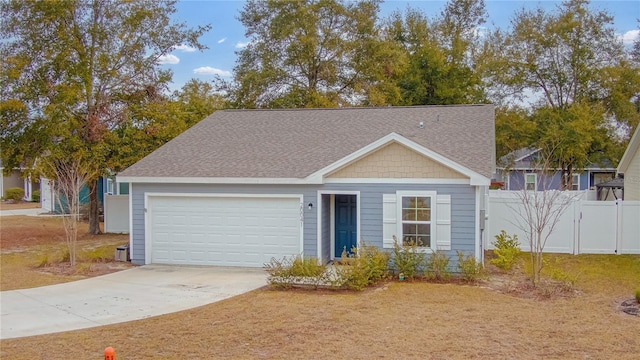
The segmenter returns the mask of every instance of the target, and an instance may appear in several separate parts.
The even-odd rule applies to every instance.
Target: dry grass
[[[14,203],[10,201],[0,201],[0,210],[16,210],[23,209],[40,208],[40,203],[38,202],[29,202],[21,201],[23,202]]]
[[[0,358],[5,359],[99,359],[105,346],[114,346],[118,359],[210,359],[214,358],[255,359],[279,358],[356,359],[386,358],[391,359],[514,359],[637,359],[640,352],[640,318],[621,313],[618,308],[620,301],[632,297],[632,291],[640,285],[640,256],[610,256],[585,255],[577,257],[560,255],[560,266],[580,272],[576,286],[585,290],[575,297],[552,300],[525,299],[499,293],[486,287],[427,283],[392,283],[362,292],[294,291],[274,291],[266,288],[214,304],[178,313],[127,323],[71,332],[0,341]]]
[[[8,216],[0,218],[0,247],[1,251],[0,264],[0,289],[4,291],[48,285],[71,281],[115,271],[131,265],[127,263],[109,263],[104,261],[113,259],[116,246],[128,243],[128,235],[119,235],[109,234],[96,236],[87,234],[88,227],[86,223],[81,223],[79,230],[78,251],[79,263],[76,269],[72,269],[67,265],[61,262],[67,252],[65,236],[61,217],[42,217]]]

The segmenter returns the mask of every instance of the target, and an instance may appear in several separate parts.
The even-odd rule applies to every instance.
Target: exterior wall
[[[633,156],[629,165],[624,174],[624,200],[640,200],[640,146],[638,148]]]
[[[343,168],[336,171],[328,176],[328,178],[440,178],[467,178],[459,173],[397,143],[392,143]]]
[[[457,249],[469,254],[475,254],[476,217],[475,208],[475,187],[464,185],[400,184],[327,184],[318,186],[314,185],[229,185],[207,184],[136,184],[132,188],[131,198],[132,210],[132,263],[144,264],[145,244],[144,194],[148,192],[159,193],[217,193],[240,194],[303,194],[303,204],[314,203],[313,209],[303,206],[304,224],[303,234],[304,240],[303,252],[305,256],[318,257],[317,244],[317,212],[319,207],[316,203],[319,190],[360,191],[360,222],[361,228],[360,239],[368,243],[382,248],[383,236],[382,198],[385,193],[394,193],[398,190],[413,190],[436,191],[440,194],[451,194],[451,229],[452,250],[447,253],[454,257]],[[323,209],[328,208],[323,203]]]
[[[24,180],[20,176],[20,170],[12,170],[10,174],[8,175],[3,174],[2,181],[2,192],[1,196],[4,197],[6,196],[6,192],[8,189],[16,187],[24,189]]]

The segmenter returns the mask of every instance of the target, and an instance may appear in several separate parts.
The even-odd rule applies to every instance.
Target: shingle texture
[[[327,166],[389,134],[394,132],[489,178],[493,170],[495,158],[494,110],[493,105],[461,105],[453,106],[317,109],[271,110],[225,110],[216,112],[121,173],[120,176],[139,177],[214,177],[303,178]]]

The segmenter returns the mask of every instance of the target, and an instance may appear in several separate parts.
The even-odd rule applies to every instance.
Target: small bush
[[[425,255],[418,246],[418,245],[412,242],[408,244],[399,245],[394,235],[393,262],[393,270],[396,275],[403,274],[406,279],[413,279],[424,265]]]
[[[560,267],[560,259],[556,257],[550,259],[546,257],[543,257],[543,267],[550,278],[556,281],[560,282],[561,287],[564,290],[573,290],[577,281],[577,276],[576,276],[565,271]]]
[[[341,260],[342,266],[335,266],[336,274],[333,284],[334,286],[345,287],[356,290],[361,290],[370,285],[374,285],[388,276],[388,270],[389,254],[374,246],[362,244],[359,249],[353,248],[352,255],[347,257],[346,252],[344,252]]]
[[[638,288],[637,290],[636,288],[635,294],[635,298],[639,304],[640,302],[640,288]]]
[[[51,264],[48,254],[43,254],[38,257],[38,261],[36,265],[37,268],[42,268],[50,266]]]
[[[40,191],[36,190],[32,192],[31,202],[40,202]]]
[[[519,247],[520,245],[518,241],[517,235],[508,235],[503,229],[501,233],[495,236],[496,241],[492,243],[495,248],[493,252],[496,257],[490,260],[491,263],[506,271],[510,270],[518,259],[519,255],[521,251]]]
[[[462,251],[457,251],[458,261],[458,269],[460,272],[462,279],[469,282],[474,282],[478,280],[483,276],[484,272],[483,268],[482,263],[479,263],[473,255],[467,255],[466,258]]]
[[[448,269],[450,258],[446,255],[444,251],[438,250],[431,254],[426,263],[425,271],[425,275],[428,279],[441,281],[450,279],[451,273]]]
[[[102,263],[113,261],[115,257],[115,249],[114,251],[115,246],[102,246],[97,248],[87,249],[83,250],[79,256],[80,259],[93,263],[99,262]]]
[[[275,287],[280,288],[289,288],[296,284],[302,284],[314,286],[316,288],[320,285],[326,283],[328,274],[326,270],[326,265],[320,263],[314,258],[305,258],[301,256],[297,256],[293,258],[284,258],[280,260],[272,258],[270,262],[265,265],[265,269],[268,274],[268,282]]]
[[[15,202],[21,201],[24,197],[24,189],[18,187],[14,187],[6,190],[5,195],[5,199],[14,201]]]

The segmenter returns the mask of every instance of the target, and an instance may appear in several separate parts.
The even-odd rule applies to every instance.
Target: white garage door
[[[261,267],[273,257],[280,258],[299,254],[301,250],[301,214],[299,198],[249,197],[149,197],[149,231],[151,238],[147,243],[151,247],[150,251],[151,263],[201,265]]]

